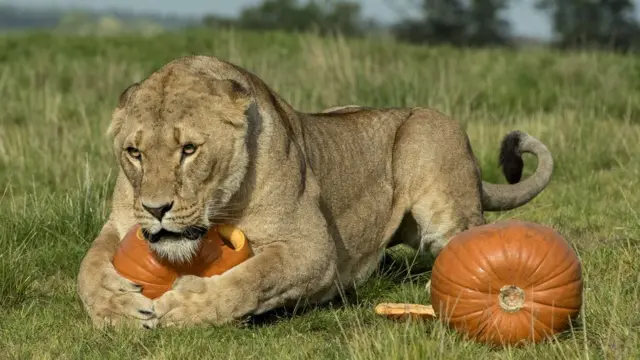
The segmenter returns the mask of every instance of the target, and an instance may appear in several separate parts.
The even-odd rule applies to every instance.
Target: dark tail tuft
[[[520,147],[521,138],[522,134],[518,131],[512,131],[504,137],[501,146],[499,156],[499,165],[502,167],[504,175],[509,184],[514,184],[519,182],[522,176],[524,164],[521,156]]]

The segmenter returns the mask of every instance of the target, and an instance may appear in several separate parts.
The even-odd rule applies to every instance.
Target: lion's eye
[[[130,156],[136,159],[140,159],[141,157],[140,151],[137,148],[133,147],[127,147],[126,151],[127,151]]]
[[[196,150],[196,146],[192,144],[187,144],[183,146],[182,151],[183,155],[189,155],[193,154]]]

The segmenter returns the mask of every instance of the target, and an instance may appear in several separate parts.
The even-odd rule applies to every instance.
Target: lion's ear
[[[255,105],[252,99],[250,91],[237,81],[227,79],[223,80],[214,79],[209,82],[209,87],[212,94],[228,100],[232,104],[234,109],[240,108],[243,114],[247,115],[252,104]],[[246,125],[246,117],[237,117],[237,111],[231,111],[229,115],[223,119],[235,127],[242,127]]]
[[[239,102],[237,101],[248,102],[250,99],[250,93],[248,89],[247,89],[237,81],[228,79],[221,80],[217,79],[213,79],[208,82],[208,86],[212,94],[218,96],[227,98],[233,102]]]
[[[107,130],[107,136],[113,136],[119,132],[123,122],[123,118],[119,116],[116,116],[116,113],[125,107],[128,102],[133,94],[139,87],[139,83],[136,82],[129,86],[120,94],[117,107],[112,117],[112,121],[110,125]]]
[[[125,107],[127,103],[133,94],[138,88],[140,83],[136,82],[127,87],[120,95],[119,97],[118,108],[121,108]]]

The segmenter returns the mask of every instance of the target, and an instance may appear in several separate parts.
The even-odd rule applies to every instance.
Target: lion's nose
[[[157,219],[162,221],[163,216],[169,211],[170,211],[173,205],[173,201],[172,203],[165,204],[158,207],[154,207],[148,206],[144,203],[142,204],[143,208]]]

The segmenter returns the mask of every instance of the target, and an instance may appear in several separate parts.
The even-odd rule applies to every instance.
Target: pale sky
[[[136,11],[153,12],[166,14],[201,16],[210,13],[229,15],[237,15],[244,6],[260,3],[261,0],[122,0],[0,0],[0,3],[5,3],[17,5],[74,6],[98,9],[113,8]],[[548,20],[544,14],[533,9],[533,0],[512,0],[512,7],[507,14],[511,24],[514,34],[548,38],[550,34],[550,28]],[[411,2],[411,0],[359,0],[363,7],[363,14],[367,17],[374,18],[381,21],[388,22],[398,20],[398,15],[388,3],[397,4],[397,9],[403,9],[402,5]],[[636,0],[636,4],[640,5],[640,0]]]

